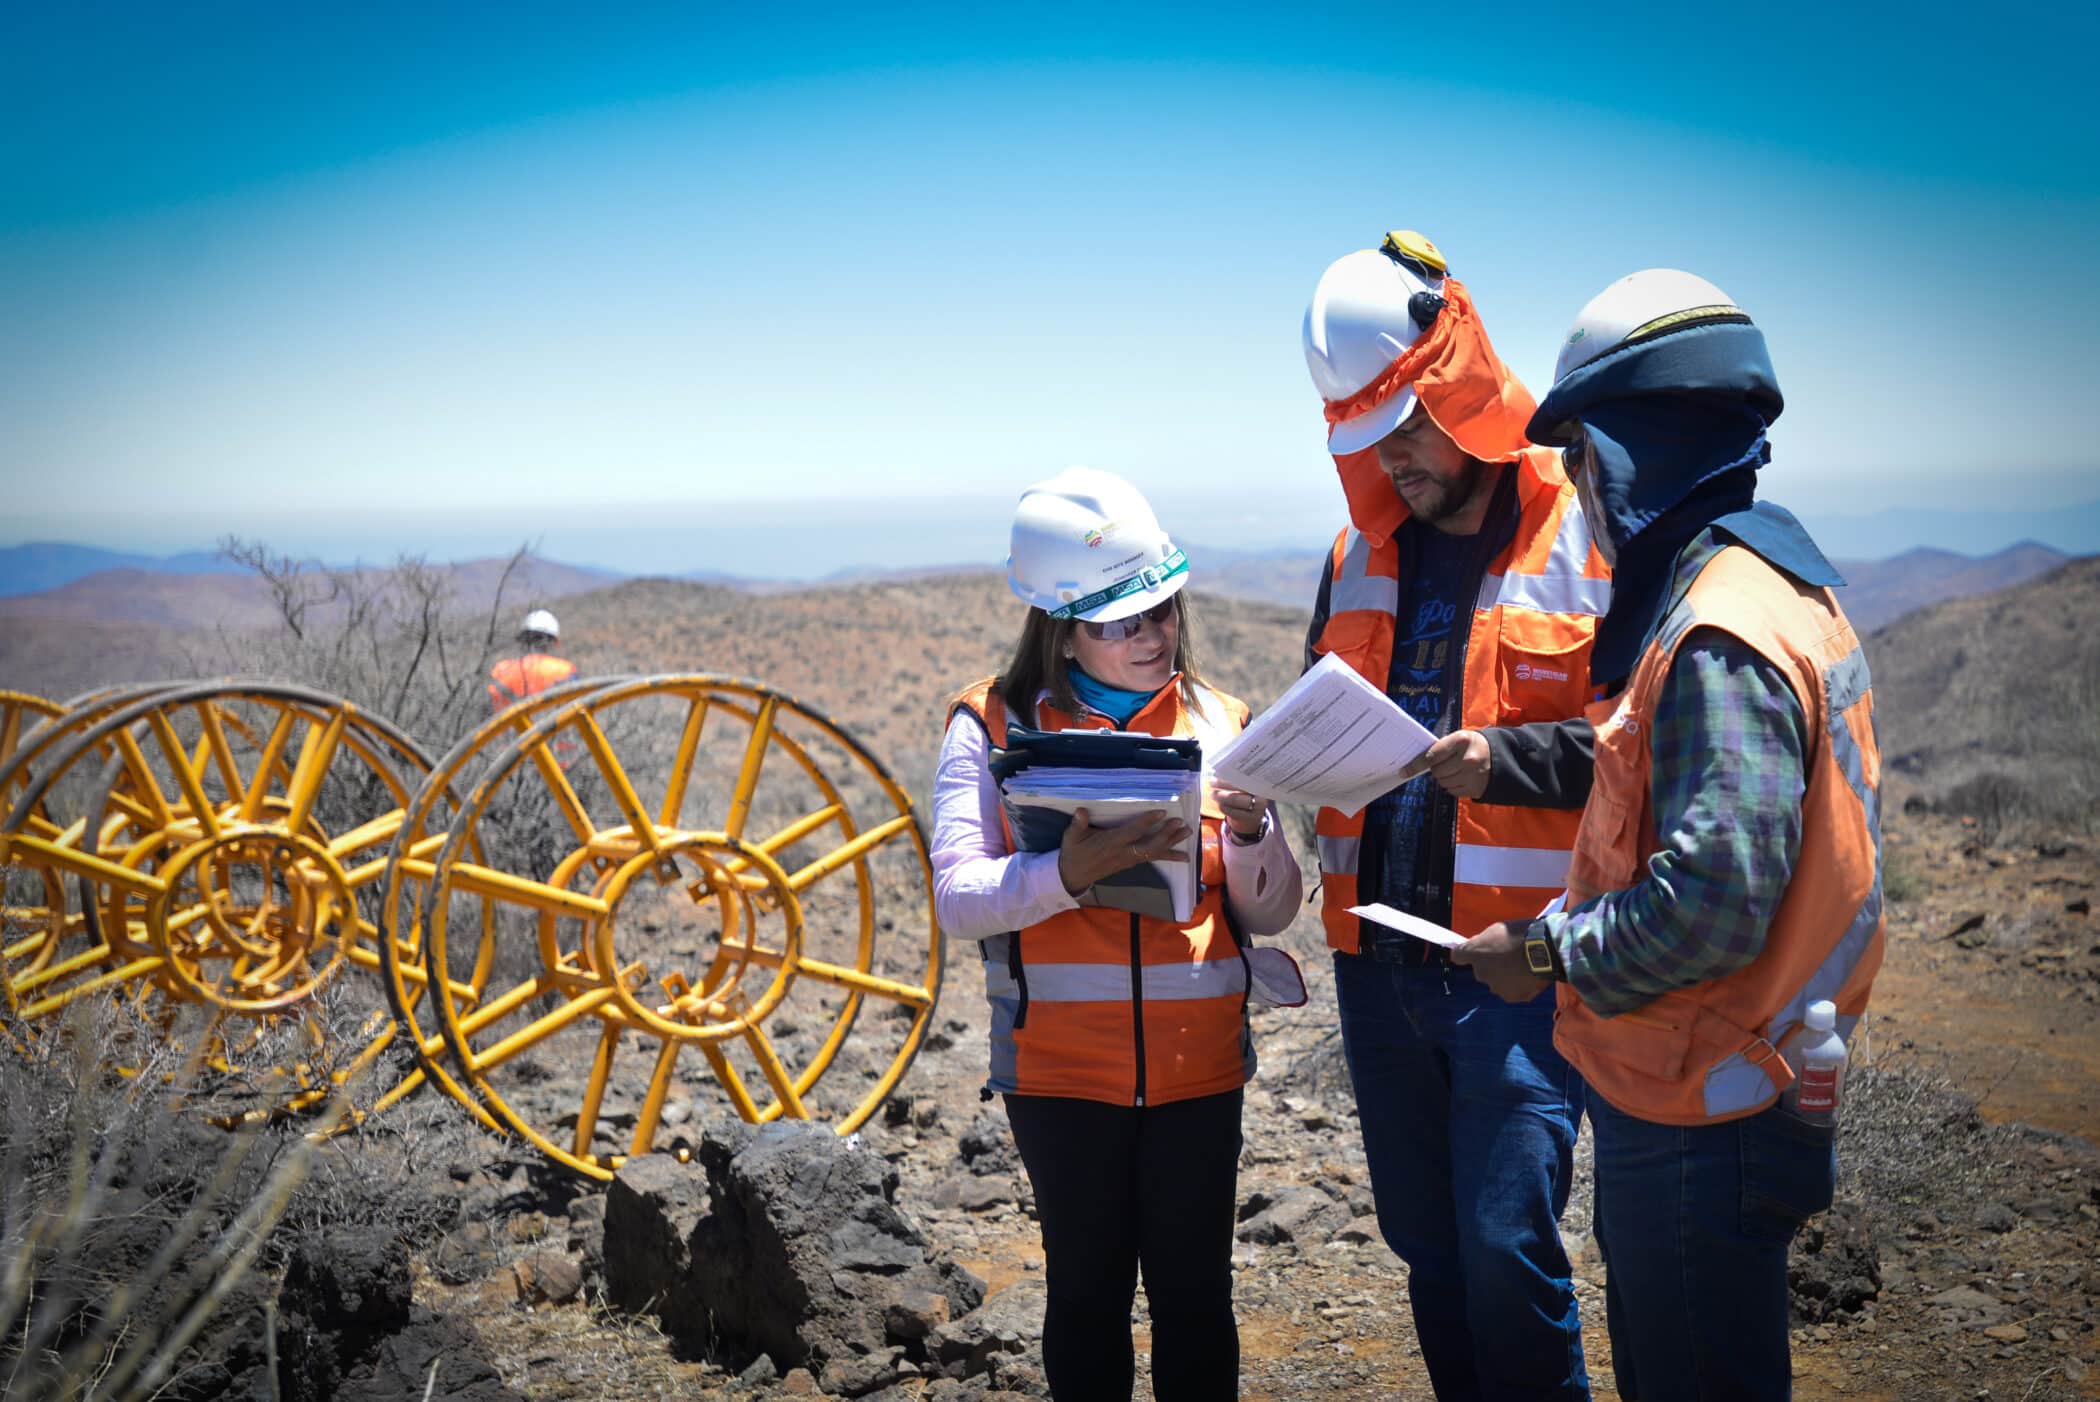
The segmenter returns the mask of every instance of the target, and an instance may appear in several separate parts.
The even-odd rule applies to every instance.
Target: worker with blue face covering
[[[1578,316],[1527,436],[1561,447],[1598,545],[1614,562],[1614,593],[1592,653],[1595,776],[1575,841],[1564,910],[1487,928],[1456,953],[1502,998],[1524,1002],[1558,981],[1555,1044],[1587,1081],[1596,1145],[1595,1225],[1608,1272],[1607,1313],[1619,1390],[1624,1398],[1785,1398],[1789,1393],[1787,1247],[1803,1219],[1830,1206],[1834,1185],[1834,1100],[1799,1088],[1807,1051],[1848,1035],[1865,1008],[1883,948],[1878,808],[1879,759],[1868,665],[1831,589],[1843,582],[1797,520],[1754,490],[1783,402],[1761,330],[1713,284],[1683,272],[1653,269],[1613,283]]]

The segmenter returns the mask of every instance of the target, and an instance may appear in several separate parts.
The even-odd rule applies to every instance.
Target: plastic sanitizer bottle
[[[1821,1124],[1833,1124],[1837,1118],[1847,1055],[1845,1043],[1835,1029],[1836,1011],[1833,1003],[1825,1000],[1812,1003],[1806,1011],[1802,1032],[1793,1047],[1797,1079],[1784,1096],[1787,1106],[1802,1119]]]

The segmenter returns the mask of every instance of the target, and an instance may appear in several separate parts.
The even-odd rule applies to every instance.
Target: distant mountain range
[[[132,623],[172,629],[258,627],[276,618],[266,584],[248,571],[210,551],[153,557],[60,542],[0,548],[0,619]],[[1982,557],[1922,546],[1881,560],[1841,559],[1837,563],[1849,582],[1840,597],[1857,628],[1866,633],[1936,602],[2004,589],[2047,573],[2073,557],[2028,540]],[[1192,544],[1187,547],[1199,590],[1306,611],[1314,598],[1324,554],[1305,550],[1252,551]],[[952,565],[897,569],[859,566],[838,569],[818,581],[753,579],[697,569],[678,578],[751,593],[769,594],[856,583],[902,582],[970,571]],[[509,592],[522,609],[621,582],[632,575],[531,557],[523,578],[513,580]],[[459,605],[486,608],[506,560],[486,559],[447,564]]]
[[[1872,632],[1911,612],[1945,600],[1997,591],[2049,573],[2073,557],[2030,540],[1980,558],[1932,548],[1916,548],[1885,560],[1834,560],[1848,582],[1838,596],[1858,632]],[[1317,552],[1238,552],[1190,547],[1193,576],[1199,587],[1241,598],[1258,599],[1310,610],[1325,556]]]

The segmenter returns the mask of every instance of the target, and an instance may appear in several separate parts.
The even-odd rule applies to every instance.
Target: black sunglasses
[[[1176,599],[1171,597],[1148,609],[1117,619],[1097,622],[1081,620],[1080,626],[1092,640],[1110,642],[1122,641],[1135,636],[1140,630],[1143,620],[1149,619],[1164,626],[1174,612]]]

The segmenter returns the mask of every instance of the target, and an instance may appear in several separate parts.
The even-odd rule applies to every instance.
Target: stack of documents
[[[1269,799],[1334,807],[1350,815],[1397,785],[1398,771],[1429,748],[1437,738],[1335,655],[1329,653],[1214,757],[1215,781]]]
[[[1012,727],[1005,748],[993,750],[990,769],[1000,784],[1007,820],[1019,851],[1056,851],[1075,810],[1084,806],[1094,827],[1113,827],[1159,811],[1186,824],[1188,834],[1171,858],[1144,863],[1103,879],[1090,888],[1094,902],[1180,923],[1193,917],[1198,887],[1203,776],[1200,748],[1194,740],[1168,740],[1136,733],[1093,731],[1041,732]]]

